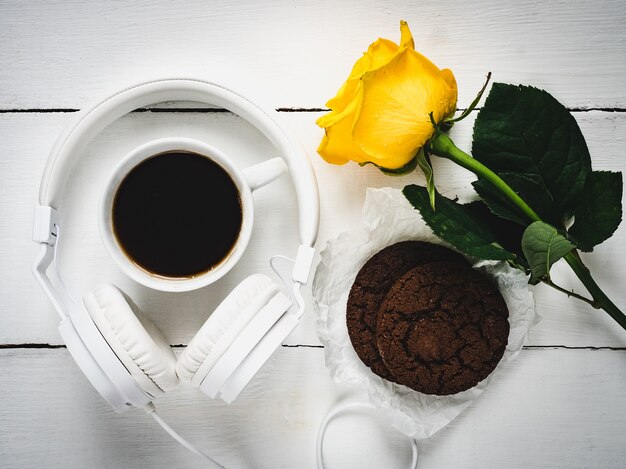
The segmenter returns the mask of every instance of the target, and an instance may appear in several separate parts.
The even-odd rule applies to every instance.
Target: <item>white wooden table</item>
[[[94,391],[72,361],[57,332],[56,316],[29,272],[37,246],[30,240],[31,219],[41,173],[54,139],[78,110],[106,92],[155,76],[190,76],[222,81],[280,111],[284,123],[309,152],[319,180],[322,214],[318,248],[340,232],[358,226],[366,187],[424,182],[418,174],[391,179],[370,168],[328,166],[314,153],[322,133],[313,123],[363,50],[378,36],[397,40],[399,19],[408,20],[418,49],[440,66],[453,69],[460,87],[459,107],[467,106],[489,70],[497,81],[530,84],[547,89],[573,111],[586,137],[596,169],[626,170],[626,3],[618,0],[552,2],[477,0],[473,2],[381,0],[263,2],[259,0],[170,2],[60,1],[0,0],[0,367],[0,467],[199,467],[200,461],[180,447],[140,411],[116,416]],[[542,322],[535,328],[517,361],[494,380],[486,393],[446,429],[419,444],[421,468],[577,467],[616,468],[626,467],[626,334],[604,314],[540,286],[534,289]],[[257,222],[248,253],[235,270],[214,287],[188,294],[169,295],[146,290],[123,276],[103,249],[97,230],[95,209],[104,177],[121,155],[149,139],[165,135],[185,135],[207,140],[231,154],[244,166],[273,153],[270,145],[259,133],[231,114],[208,109],[176,109],[166,103],[151,111],[131,113],[107,129],[87,150],[66,189],[66,238],[61,248],[61,268],[71,289],[78,294],[104,281],[117,283],[137,301],[180,352],[219,301],[247,272],[268,272],[267,257],[276,252],[291,254],[296,243],[292,189],[286,179],[256,194]],[[229,406],[206,398],[197,390],[182,386],[156,402],[163,415],[188,438],[211,452],[229,468],[314,468],[314,442],[318,424],[330,406],[359,392],[333,383],[327,374],[310,307],[306,318],[236,403]],[[338,422],[329,429],[328,464],[335,468],[405,467],[409,457],[404,441],[390,429],[383,430],[355,417]],[[610,298],[626,308],[626,226],[622,225],[614,237],[585,259]],[[471,175],[437,161],[439,186],[449,195],[466,195]],[[453,129],[453,139],[468,149],[472,123],[465,121]],[[567,269],[557,265],[556,276],[568,287],[579,286]]]

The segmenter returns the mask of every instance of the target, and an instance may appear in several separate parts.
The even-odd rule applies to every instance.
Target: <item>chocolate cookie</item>
[[[386,379],[393,379],[379,354],[376,342],[376,330],[379,308],[392,285],[405,273],[415,267],[433,262],[444,261],[457,263],[469,266],[466,260],[460,255],[449,249],[439,245],[417,241],[406,241],[391,245],[381,250],[367,261],[357,275],[348,297],[346,318],[349,335],[355,350],[360,359],[376,374]]]
[[[497,287],[486,277],[477,271],[467,267],[449,263],[434,263],[411,269],[394,284],[381,306],[377,326],[377,344],[385,364],[396,382],[427,394],[445,395],[458,393],[474,386],[488,376],[496,366],[503,354],[508,341],[509,328],[507,307]]]

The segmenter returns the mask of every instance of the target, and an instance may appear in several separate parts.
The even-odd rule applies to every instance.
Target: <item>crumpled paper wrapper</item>
[[[472,389],[450,396],[438,396],[422,394],[407,387],[384,380],[373,373],[359,359],[351,343],[346,326],[346,307],[349,291],[359,270],[370,257],[386,246],[403,240],[418,240],[441,244],[446,244],[436,237],[399,190],[389,188],[377,189],[368,189],[363,210],[364,229],[346,232],[329,241],[322,253],[313,282],[313,300],[316,313],[316,327],[319,338],[325,348],[325,361],[335,382],[352,383],[367,391],[371,403],[389,416],[393,425],[407,436],[418,439],[430,437],[449,423],[483,392],[491,378],[518,355],[530,329],[539,319],[535,312],[533,298],[528,288],[527,279],[523,272],[512,268],[503,262],[481,261],[473,266],[490,277],[496,282],[508,306],[510,329],[508,344],[502,359],[492,374]]]

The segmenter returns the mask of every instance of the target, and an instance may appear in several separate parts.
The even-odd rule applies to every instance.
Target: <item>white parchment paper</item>
[[[313,282],[313,298],[316,315],[316,326],[318,335],[325,348],[325,359],[332,378],[337,382],[352,383],[367,391],[371,404],[385,411],[396,428],[410,437],[419,439],[429,437],[453,420],[476,398],[481,394],[492,377],[517,356],[522,347],[530,328],[538,322],[532,295],[528,289],[527,278],[521,271],[512,268],[503,262],[481,261],[473,266],[490,277],[498,284],[509,310],[510,333],[507,348],[501,361],[492,374],[472,389],[450,396],[436,396],[419,393],[404,386],[386,381],[374,374],[360,361],[349,339],[346,323],[346,305],[349,292],[358,271],[369,258],[386,246],[403,240],[419,240],[443,244],[424,223],[418,211],[414,209],[398,189],[385,188],[381,189],[368,189],[363,210],[364,227],[356,231],[345,232],[330,241],[322,252]]]

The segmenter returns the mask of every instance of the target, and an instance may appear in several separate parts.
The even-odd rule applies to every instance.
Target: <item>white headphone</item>
[[[200,388],[210,396],[232,402],[298,323],[305,310],[299,287],[308,281],[319,222],[319,198],[314,171],[304,151],[294,144],[267,111],[237,93],[219,85],[203,81],[186,79],[171,79],[146,82],[120,91],[91,108],[80,112],[74,122],[58,139],[47,162],[40,186],[39,203],[35,210],[33,239],[42,245],[33,267],[34,274],[61,319],[59,330],[67,348],[94,387],[118,413],[133,407],[153,410],[152,400],[184,381]],[[166,340],[151,321],[145,317],[128,297],[113,285],[103,285],[84,295],[82,305],[71,300],[60,278],[53,282],[47,271],[57,255],[55,248],[62,233],[62,211],[59,205],[66,180],[85,146],[108,125],[132,110],[165,101],[191,101],[220,106],[235,113],[260,130],[279,151],[286,162],[296,191],[299,213],[300,244],[292,270],[293,295],[298,308],[291,308],[292,303],[268,277],[258,274],[248,277],[229,294],[211,315],[177,360]]]

